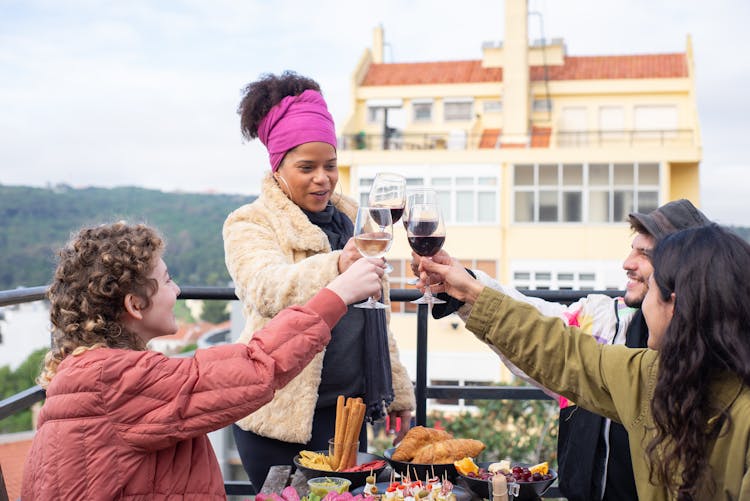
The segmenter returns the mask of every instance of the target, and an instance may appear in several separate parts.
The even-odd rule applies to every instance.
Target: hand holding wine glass
[[[407,235],[409,244],[414,252],[422,257],[430,257],[440,251],[445,241],[446,230],[442,216],[436,203],[431,204],[417,204],[410,206],[407,225]],[[439,304],[445,302],[432,296],[428,277],[423,296],[411,303],[418,304]]]
[[[375,258],[382,258],[390,248],[392,241],[392,222],[390,209],[374,207],[360,207],[357,213],[354,230],[354,239],[356,247],[364,257]],[[385,304],[376,301],[370,296],[366,302],[354,306],[359,308],[374,309],[388,308]]]
[[[406,202],[402,218],[404,226],[408,233],[408,216],[410,207],[416,205],[437,204],[437,194],[435,190],[431,188],[421,187],[416,187],[407,190],[406,197]],[[415,278],[407,280],[406,284],[415,285],[418,283],[418,273],[413,271]],[[412,270],[414,270],[414,266],[412,266]]]

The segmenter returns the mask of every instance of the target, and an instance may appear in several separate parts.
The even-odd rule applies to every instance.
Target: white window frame
[[[359,167],[357,185],[353,187],[356,199],[361,201],[366,200],[372,178],[380,171],[386,171],[400,174],[409,179],[421,178],[424,186],[434,188],[437,192],[449,193],[449,207],[441,207],[443,217],[446,224],[461,226],[492,226],[500,223],[501,171],[499,165],[485,164],[423,164],[418,166],[405,166],[399,167],[391,165],[376,166],[372,165]],[[466,222],[456,222],[457,192],[469,190],[473,192],[473,209],[474,217],[472,221]],[[478,193],[491,193],[495,195],[493,215],[491,220],[479,222],[478,214],[479,208],[479,200]],[[456,179],[471,177],[474,183],[466,185],[458,184]],[[441,179],[447,179],[448,183],[439,185],[434,182]],[[494,179],[494,184],[485,182],[487,178]]]
[[[461,98],[458,97],[454,98],[443,98],[443,120],[446,122],[454,122],[471,121],[474,116],[474,99],[469,97]],[[462,115],[458,117],[450,117],[448,110],[449,105],[468,105],[468,113],[464,116]]]
[[[411,101],[412,113],[412,122],[420,123],[429,122],[433,121],[434,113],[434,99],[414,99]],[[423,118],[417,117],[417,108],[423,106],[429,106],[429,116]]]
[[[664,178],[663,165],[658,162],[592,162],[574,163],[570,162],[554,164],[542,163],[528,164],[524,163],[512,165],[512,196],[511,207],[513,224],[618,224],[625,221],[614,213],[617,192],[626,192],[632,199],[633,207],[623,209],[625,215],[632,210],[639,211],[641,206],[639,199],[641,193],[656,194],[656,205],[660,204],[660,182]],[[583,173],[582,185],[578,187],[581,194],[581,221],[563,221],[563,193],[576,191],[577,185],[562,185],[563,168],[567,165],[582,165]],[[557,191],[557,221],[540,221],[540,192]],[[593,192],[607,194],[607,213],[604,221],[591,221],[590,214],[590,197]],[[533,201],[532,221],[518,221],[516,213],[516,196],[520,193],[531,193]],[[608,166],[608,181],[606,185],[600,185],[592,186],[589,181],[589,169],[592,164]],[[533,169],[533,184],[517,186],[515,178],[517,165],[531,165]],[[658,165],[658,178],[656,184],[641,184],[639,179],[640,165],[647,166]],[[557,185],[540,184],[539,170],[541,166],[557,165]],[[620,164],[633,166],[633,180],[629,183],[615,183],[615,166]],[[651,205],[647,205],[648,210],[655,208]]]

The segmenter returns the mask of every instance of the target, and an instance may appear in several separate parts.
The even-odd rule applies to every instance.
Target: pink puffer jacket
[[[196,351],[194,358],[170,358],[155,352],[97,348],[64,360],[47,391],[47,398],[40,415],[38,430],[25,465],[22,492],[22,500],[192,500],[225,499],[222,474],[206,433],[228,425],[254,411],[272,399],[275,390],[289,382],[329,341],[331,328],[347,310],[342,300],[328,289],[324,289],[303,307],[292,307],[281,312],[245,345],[234,344]]]

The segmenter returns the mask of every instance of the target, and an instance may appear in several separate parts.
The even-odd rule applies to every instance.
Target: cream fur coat
[[[234,211],[226,219],[223,229],[226,265],[235,285],[236,293],[243,305],[246,324],[238,342],[247,342],[257,330],[283,309],[291,305],[303,304],[338,275],[338,262],[340,251],[332,251],[327,238],[321,229],[311,223],[299,207],[286,197],[270,174],[263,181],[261,194],[257,200]],[[313,357],[312,362],[283,389],[278,390],[270,403],[237,422],[238,426],[262,436],[288,442],[305,443],[311,439],[313,416],[318,395],[324,351]],[[394,338],[389,328],[388,334],[395,399],[389,410],[412,410],[416,407],[413,387],[405,367],[401,364]],[[334,195],[332,202],[352,220],[356,217],[357,204],[350,198]],[[384,279],[384,300],[388,301],[388,281]]]

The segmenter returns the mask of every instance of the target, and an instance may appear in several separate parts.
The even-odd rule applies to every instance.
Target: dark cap
[[[657,240],[659,240],[672,233],[685,229],[706,226],[713,223],[687,199],[680,199],[668,203],[647,214],[639,213],[631,213],[629,216],[632,226],[638,231],[638,226],[633,220],[637,221],[652,236]]]

